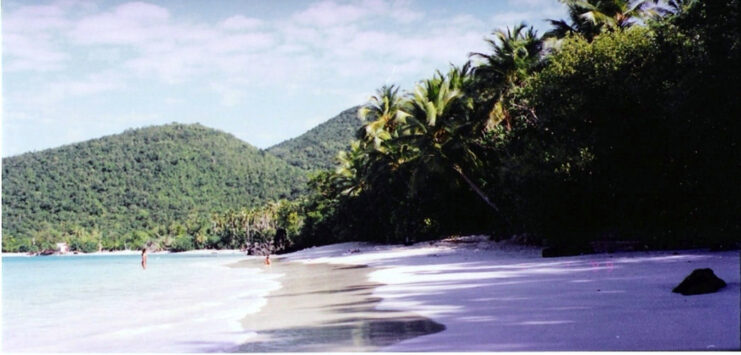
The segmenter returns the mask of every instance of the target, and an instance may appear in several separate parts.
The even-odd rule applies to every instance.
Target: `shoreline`
[[[262,264],[262,260],[247,260],[238,262],[237,267],[260,267],[268,273],[279,274],[278,281],[282,286],[267,295],[265,304],[258,312],[246,315],[241,322],[246,330],[258,333],[250,341],[238,347],[237,352],[289,352],[304,351],[338,352],[377,351],[384,347],[409,339],[442,331],[445,326],[411,312],[395,310],[382,310],[377,307],[382,300],[374,295],[376,289],[384,285],[368,280],[368,275],[377,269],[362,265],[347,265],[320,263],[310,264],[289,261],[282,257],[277,257],[269,268]]]

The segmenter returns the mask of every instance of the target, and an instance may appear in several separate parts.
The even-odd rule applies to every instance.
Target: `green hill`
[[[359,106],[345,110],[345,111],[299,136],[280,143],[267,149],[269,153],[279,157],[292,165],[306,170],[331,169],[335,167],[335,157],[339,151],[347,149],[356,132],[361,126],[361,122],[357,115]]]
[[[172,124],[131,130],[119,134],[48,150],[4,158],[2,162],[2,215],[3,247],[29,239],[36,241],[66,234],[99,233],[102,240],[116,240],[136,232],[153,234],[166,233],[163,228],[176,229],[186,221],[200,221],[204,224],[211,213],[247,206],[255,206],[269,200],[297,196],[306,183],[305,172],[228,134],[199,125]]]

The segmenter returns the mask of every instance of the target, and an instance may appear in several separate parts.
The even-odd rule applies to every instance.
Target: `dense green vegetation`
[[[523,233],[552,245],[585,245],[594,240],[634,240],[650,247],[733,246],[740,232],[741,191],[735,179],[739,174],[739,66],[738,1],[587,1],[565,0],[571,19],[551,21],[555,28],[544,37],[522,24],[493,34],[490,53],[472,53],[472,62],[422,81],[412,92],[400,93],[397,87],[383,87],[360,113],[365,119],[364,127],[335,170],[317,174],[310,183],[311,191],[305,203],[305,218],[299,242],[310,244],[356,239],[394,242],[419,240],[448,234],[477,232],[505,236]]]
[[[251,254],[262,254],[266,252],[284,250],[294,244],[301,228],[300,207],[298,203],[281,200],[277,202],[272,202],[256,208],[245,208],[220,214],[216,214],[212,216],[211,240],[197,241],[196,247],[239,248],[245,249]]]
[[[357,131],[362,125],[357,115],[358,107],[354,107],[344,111],[333,118],[313,128],[300,136],[287,140],[267,149],[268,152],[286,161],[292,165],[306,170],[329,169],[333,168],[336,163],[336,156],[339,151],[348,149]]]
[[[185,249],[190,246],[214,246],[231,244],[219,241],[204,242],[204,238],[211,233],[213,213],[259,205],[282,198],[295,198],[306,183],[305,173],[277,158],[239,140],[231,135],[198,125],[171,124],[128,131],[124,133],[63,147],[3,159],[2,193],[3,215],[3,251],[31,251],[49,248],[54,242],[67,241],[73,249],[84,250],[136,248],[146,243],[156,243],[163,248],[177,242],[177,249]],[[190,243],[183,241],[184,236],[194,240]]]

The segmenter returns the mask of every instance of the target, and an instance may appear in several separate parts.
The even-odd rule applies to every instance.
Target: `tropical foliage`
[[[311,180],[302,240],[318,243],[355,239],[408,242],[450,234],[475,232],[502,235],[525,233],[553,244],[583,244],[596,239],[635,239],[652,248],[704,245],[732,245],[741,231],[739,225],[741,193],[735,181],[741,159],[735,138],[739,133],[739,46],[737,1],[566,1],[571,21],[553,20],[554,29],[545,35],[560,41],[547,47],[534,30],[523,24],[494,32],[489,53],[472,53],[472,62],[420,82],[411,92],[401,92],[396,86],[383,87],[359,113],[366,123],[349,150],[340,154],[340,164],[335,171],[320,172]]]

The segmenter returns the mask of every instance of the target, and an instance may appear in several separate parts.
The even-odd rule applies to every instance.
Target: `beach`
[[[321,352],[542,351],[739,350],[739,340],[739,251],[712,252],[699,250],[625,252],[542,259],[539,248],[492,241],[483,236],[468,236],[410,245],[378,245],[353,242],[316,247],[272,257],[272,265],[266,266],[263,258],[228,252],[199,251],[185,254],[153,254],[146,272],[138,264],[138,255],[87,255],[3,259],[3,347],[4,351],[187,352]],[[670,291],[694,269],[711,268],[728,286],[715,293],[684,297]]]
[[[244,319],[244,326],[257,332],[256,341],[241,346],[241,351],[498,351],[739,350],[739,251],[709,252],[700,250],[633,252],[542,259],[540,249],[490,241],[484,237],[469,237],[407,246],[346,243],[308,249],[286,255],[272,264],[273,271],[285,267],[286,277],[275,279],[283,285],[268,296],[268,302],[259,312]],[[442,325],[444,329],[393,341],[367,341],[364,335],[356,337],[358,324],[375,320],[384,313],[409,316]],[[716,293],[684,297],[670,291],[693,269],[711,267],[729,285]],[[313,344],[313,338],[323,336],[328,338]],[[306,264],[306,269],[296,269],[295,263]],[[280,344],[293,342],[300,345],[284,347]],[[341,308],[349,305],[349,316]]]

